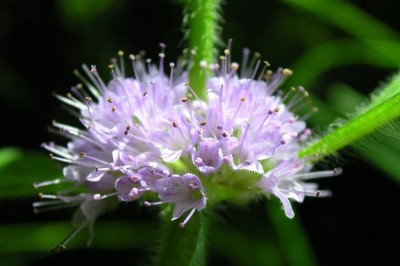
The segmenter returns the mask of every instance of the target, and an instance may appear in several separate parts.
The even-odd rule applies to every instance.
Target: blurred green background
[[[0,191],[0,265],[65,265],[88,259],[94,266],[115,263],[147,265],[156,237],[157,209],[140,208],[137,204],[124,204],[113,212],[105,214],[95,225],[95,237],[92,248],[85,247],[87,232],[82,233],[72,241],[68,250],[55,254],[49,253],[73,228],[70,221],[73,210],[66,209],[37,215],[33,214],[31,205],[37,198],[32,182],[50,179],[60,176],[61,166],[49,160],[45,151],[39,148],[41,143],[52,140],[65,144],[63,139],[47,132],[53,119],[78,125],[63,109],[52,93],[64,93],[78,81],[71,73],[83,63],[96,64],[104,80],[110,77],[107,67],[110,59],[121,49],[130,54],[145,49],[149,58],[157,59],[160,41],[167,44],[167,61],[173,61],[186,46],[182,38],[182,1],[151,0],[135,1],[92,0],[22,1],[0,0],[0,106],[1,110]],[[276,201],[268,202],[261,200],[246,208],[222,206],[210,227],[209,265],[371,265],[375,264],[400,265],[400,233],[397,215],[400,191],[400,148],[399,127],[394,124],[355,146],[342,151],[339,156],[325,159],[317,168],[343,167],[344,172],[341,176],[319,181],[321,187],[332,190],[333,198],[306,199],[304,204],[298,205],[295,220],[287,220]],[[309,120],[310,125],[318,131],[323,129],[337,117],[345,117],[344,113],[353,112],[358,104],[366,100],[371,92],[400,69],[400,22],[398,18],[399,2],[374,0],[363,1],[315,0],[250,1],[230,0],[223,5],[223,41],[233,37],[233,57],[240,61],[242,48],[247,47],[258,52],[275,68],[280,66],[292,68],[295,73],[283,86],[303,85],[314,95],[313,102],[321,111]]]

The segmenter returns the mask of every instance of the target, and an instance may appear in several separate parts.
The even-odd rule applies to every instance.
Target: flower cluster
[[[303,182],[311,178],[336,175],[337,170],[310,173],[311,165],[296,156],[303,143],[311,134],[304,121],[312,109],[301,118],[292,113],[303,105],[308,94],[302,87],[292,88],[285,94],[279,92],[278,88],[291,73],[290,69],[278,69],[274,72],[268,70],[268,61],[261,70],[259,57],[251,58],[245,48],[239,76],[239,64],[231,62],[230,51],[226,49],[218,64],[199,63],[207,74],[207,99],[200,99],[192,88],[197,84],[189,84],[186,68],[190,68],[191,62],[185,65],[181,62],[170,63],[168,74],[164,73],[164,46],[162,43],[159,64],[155,65],[142,54],[128,56],[132,62],[134,77],[126,77],[123,55],[120,51],[120,62],[114,59],[110,66],[113,78],[107,85],[99,75],[95,66],[83,68],[88,78],[76,72],[82,83],[71,88],[71,92],[64,96],[57,95],[58,99],[78,111],[78,117],[84,129],[53,121],[53,126],[58,129],[58,133],[71,139],[66,148],[52,143],[43,144],[44,148],[51,152],[51,157],[66,164],[63,170],[64,178],[34,184],[38,187],[65,182],[84,187],[86,191],[75,194],[71,188],[54,195],[40,195],[49,201],[34,202],[34,207],[39,209],[54,208],[57,204],[78,205],[82,226],[92,222],[116,198],[126,202],[139,200],[146,206],[165,204],[174,204],[172,220],[180,218],[184,213],[190,212],[179,226],[184,226],[195,212],[203,210],[207,204],[213,204],[223,200],[245,199],[260,194],[275,195],[282,203],[285,215],[291,219],[294,215],[289,198],[301,203],[306,195],[317,196],[329,193],[317,190],[317,185]]]

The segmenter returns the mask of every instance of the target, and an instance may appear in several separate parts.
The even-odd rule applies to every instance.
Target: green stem
[[[305,157],[317,154],[319,157],[326,156],[331,154],[372,132],[392,120],[400,116],[400,93],[394,94],[394,96],[371,108],[350,120],[346,123],[330,133],[304,149],[299,153],[299,157]]]
[[[169,219],[171,212],[169,211],[164,222],[160,237],[161,241],[157,251],[154,265],[173,266],[187,265],[190,266],[200,266],[205,265],[206,250],[205,246],[206,240],[206,218],[204,214],[196,212],[185,226],[184,228],[180,228],[179,223],[170,221]]]
[[[202,99],[206,99],[206,71],[200,67],[200,62],[203,60],[208,63],[212,63],[215,53],[215,46],[219,41],[219,35],[220,29],[217,24],[217,20],[219,19],[219,14],[220,0],[187,0],[187,9],[185,23],[188,27],[186,34],[186,36],[189,42],[189,49],[195,51],[196,53],[193,58],[193,64],[189,74],[189,83],[198,96]]]

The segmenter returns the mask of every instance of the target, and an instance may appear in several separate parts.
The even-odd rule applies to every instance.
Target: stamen
[[[125,77],[125,69],[123,57],[124,55],[124,53],[121,49],[119,52],[118,50],[118,55],[120,58],[121,71],[122,77]]]
[[[340,175],[342,173],[342,169],[340,168],[336,168],[332,170],[323,171],[319,171],[313,172],[296,174],[289,177],[292,179],[296,179],[307,180],[318,178],[328,177]]]
[[[164,73],[163,64],[164,64],[164,60],[165,56],[164,51],[166,47],[167,46],[163,43],[158,44],[160,45],[161,51],[159,54],[160,61],[159,64],[159,74],[161,77]]]
[[[111,197],[118,195],[118,192],[113,192],[115,193],[105,194],[107,195],[95,194],[93,196],[93,200],[97,200],[96,201],[105,199]]]
[[[88,225],[89,221],[89,220],[86,219],[83,223],[74,230],[72,231],[70,235],[66,236],[68,237],[62,241],[58,246],[53,249],[53,253],[59,250],[65,250],[66,248],[66,246],[71,239],[76,236],[78,232],[82,230],[82,229]]]
[[[250,53],[250,50],[246,48],[243,49],[243,50],[241,66],[240,76],[243,78],[247,77],[246,76],[247,65]]]
[[[170,67],[170,73],[169,86],[170,90],[172,88],[173,80],[173,75],[175,64],[171,62],[169,65]]]
[[[109,163],[105,161],[101,160],[91,156],[88,156],[86,153],[82,152],[80,154],[79,152],[79,157],[82,158],[86,158],[96,162],[100,163],[104,165],[109,165]]]
[[[164,204],[164,202],[160,201],[156,202],[152,202],[144,201],[144,205],[147,207],[159,205]]]
[[[52,180],[40,182],[37,182],[33,183],[33,187],[36,189],[40,188],[41,187],[49,186],[50,185],[54,185],[66,182],[68,182],[68,180],[66,179],[56,179]]]
[[[107,87],[101,78],[98,73],[95,65],[91,65],[90,71],[89,69],[86,65],[82,65],[84,70],[88,75],[91,80],[101,91],[103,94],[107,89]]]
[[[100,94],[99,92],[100,86],[96,80],[94,79],[89,70],[86,65],[83,65],[82,67],[91,80],[95,85],[94,87],[87,79],[82,76],[78,70],[74,70],[73,73],[76,76],[80,79],[94,96],[98,99],[100,98]],[[94,80],[94,83],[93,81]]]
[[[263,62],[264,65],[261,71],[257,80],[259,81],[261,80],[263,76],[265,71],[266,71],[266,68],[270,66],[269,62],[265,60]]]
[[[65,103],[78,109],[82,110],[86,108],[86,105],[78,101],[73,100],[57,94],[55,94],[55,97],[59,100]]]
[[[179,224],[180,228],[184,228],[185,224],[187,223],[194,213],[195,212],[195,208],[193,208],[189,214],[185,219],[184,221]]]

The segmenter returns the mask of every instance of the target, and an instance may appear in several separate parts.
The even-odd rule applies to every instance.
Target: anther
[[[125,130],[124,134],[127,135],[129,130],[130,130],[130,126],[128,125]]]
[[[233,63],[232,62],[231,67],[234,71],[237,71],[239,69],[239,65],[237,63]]]
[[[148,93],[146,90],[143,94],[143,96],[146,96]]]
[[[112,98],[108,97],[107,100],[109,103],[112,103]]]
[[[180,100],[183,102],[187,102],[188,100],[188,98],[186,97],[184,97]]]
[[[72,98],[72,94],[71,93],[67,93],[66,95],[68,98]]]
[[[241,98],[240,96],[240,101],[243,102],[247,99],[246,98],[242,96]]]
[[[85,98],[86,101],[92,101],[92,98],[87,96]]]
[[[54,158],[54,156],[51,152],[49,155],[51,160],[55,159]]]
[[[177,128],[178,126],[176,122],[174,122],[176,121],[172,122],[173,127]]]
[[[254,55],[255,58],[257,59],[261,57],[261,54],[259,52],[255,52]]]
[[[226,138],[227,136],[228,138],[228,132],[224,130],[225,131],[222,131],[221,135]]]
[[[109,70],[110,69],[113,69],[115,67],[113,66],[115,65],[112,64],[108,65]]]
[[[119,56],[123,56],[124,54],[125,53],[121,50],[119,50],[118,53]]]
[[[79,82],[76,86],[77,89],[79,90],[83,88],[83,85],[80,83]]]
[[[340,175],[342,173],[342,169],[340,168],[334,168],[333,171],[335,176]]]
[[[135,60],[135,56],[132,54],[130,54],[129,57],[133,62]]]
[[[82,158],[86,156],[87,155],[83,152],[81,152],[80,154],[79,152],[79,157]]]
[[[192,94],[189,93],[186,98],[189,99],[191,99],[193,97]]]
[[[282,74],[285,76],[289,76],[293,74],[293,71],[289,69],[286,68],[282,70]]]
[[[277,114],[278,111],[279,113],[280,107],[278,106],[277,107],[276,106],[274,110]]]
[[[319,197],[321,192],[318,190],[316,193],[316,197]]]
[[[111,108],[112,112],[114,112],[116,111],[116,107],[114,106],[112,106],[112,110]]]
[[[265,66],[269,67],[270,65],[270,63],[269,62],[265,60],[265,61],[262,62],[266,65]]]
[[[320,110],[316,107],[312,107],[311,111],[314,113],[318,112]]]
[[[229,49],[225,49],[224,52],[225,55],[229,55],[230,52]]]
[[[206,121],[202,121],[201,123],[200,121],[200,126],[205,126],[206,125]]]
[[[269,80],[273,74],[273,71],[271,70],[267,70],[263,75],[263,79],[265,80]]]
[[[97,194],[93,195],[93,200],[101,200],[101,195],[100,194]]]

